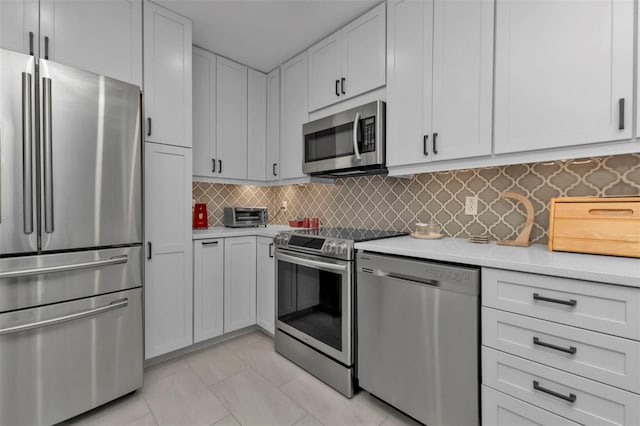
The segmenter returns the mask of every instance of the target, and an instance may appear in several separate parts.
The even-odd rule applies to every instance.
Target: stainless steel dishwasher
[[[457,266],[408,258],[382,255],[365,252],[357,254],[357,366],[357,375],[360,387],[429,426],[451,425],[462,426],[479,424],[479,335],[478,322],[480,272],[478,268]]]

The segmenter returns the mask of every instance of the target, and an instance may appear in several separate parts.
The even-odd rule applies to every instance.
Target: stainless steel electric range
[[[355,359],[354,341],[355,319],[355,289],[354,244],[358,242],[407,235],[403,232],[344,228],[322,228],[324,229],[289,231],[283,232],[274,237],[276,269],[276,320],[275,347],[276,351],[316,376],[348,397],[352,397],[354,390],[353,378]]]

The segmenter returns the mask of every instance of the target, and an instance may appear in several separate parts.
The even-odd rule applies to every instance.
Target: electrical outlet
[[[281,205],[282,210],[286,212],[287,211],[288,203],[287,201],[282,201],[282,207]]]
[[[476,196],[467,196],[465,200],[465,214],[470,215],[476,215],[477,213],[478,197]]]

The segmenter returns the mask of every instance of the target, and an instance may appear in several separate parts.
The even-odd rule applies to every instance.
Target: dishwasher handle
[[[441,284],[440,281],[428,278],[422,277],[418,277],[395,273],[384,271],[378,269],[374,270],[369,268],[361,268],[362,273],[368,273],[377,276],[408,281],[419,284],[434,287],[440,287]]]

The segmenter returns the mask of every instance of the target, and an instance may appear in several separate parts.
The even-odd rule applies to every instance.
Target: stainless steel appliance
[[[303,172],[312,175],[342,176],[378,173],[386,173],[385,160],[386,105],[384,101],[379,100],[304,124],[303,129],[304,147]]]
[[[364,252],[357,255],[357,302],[358,346],[357,373],[359,386],[429,426],[453,425],[462,426],[479,425],[479,331],[478,326],[479,304],[479,270],[474,268]]]
[[[139,87],[27,55],[0,49],[0,221],[0,385],[0,425],[48,425],[67,419],[141,387],[143,370],[142,287],[141,107]]]
[[[223,210],[223,225],[229,227],[250,227],[267,226],[268,222],[268,209],[261,207],[257,207],[253,208],[249,207],[225,207]]]
[[[325,228],[316,230],[289,231],[280,233],[274,238],[276,270],[276,317],[275,350],[318,377],[348,397],[353,396],[354,343],[354,243],[406,234],[392,231],[366,230],[342,228]]]

